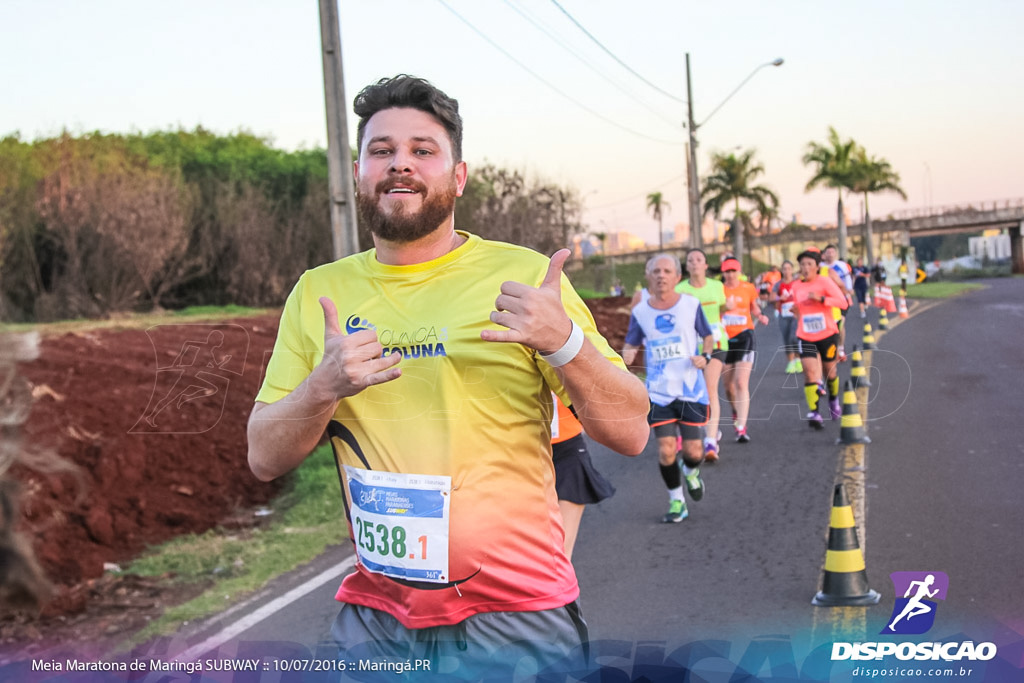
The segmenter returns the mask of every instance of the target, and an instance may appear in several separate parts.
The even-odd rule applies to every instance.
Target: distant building
[[[608,243],[608,249],[609,253],[618,253],[631,251],[642,250],[647,246],[645,240],[631,233],[624,231],[609,234]]]
[[[690,235],[689,224],[686,222],[677,222],[674,227],[672,238],[670,241],[682,244],[689,243]]]
[[[996,231],[985,231],[985,235],[978,237],[969,237],[969,254],[980,261],[1002,261],[1011,259],[1011,242],[1009,234],[991,233]]]

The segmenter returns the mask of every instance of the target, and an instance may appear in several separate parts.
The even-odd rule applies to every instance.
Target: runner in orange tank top
[[[729,341],[729,350],[725,359],[726,367],[723,373],[726,397],[732,408],[737,443],[747,443],[750,439],[747,433],[746,425],[749,412],[749,381],[755,358],[754,330],[754,318],[766,326],[770,320],[761,311],[758,301],[758,292],[752,284],[740,281],[740,262],[733,258],[727,258],[721,263],[727,304],[722,319]]]

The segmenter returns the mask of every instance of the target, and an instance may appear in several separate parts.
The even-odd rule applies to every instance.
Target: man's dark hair
[[[454,163],[462,162],[462,136],[463,124],[458,109],[458,102],[441,91],[424,79],[404,74],[400,74],[391,78],[384,78],[374,84],[367,86],[355,97],[353,106],[355,114],[360,118],[357,127],[357,147],[361,150],[366,125],[370,118],[379,111],[394,108],[413,108],[433,115],[445,129],[451,142]]]

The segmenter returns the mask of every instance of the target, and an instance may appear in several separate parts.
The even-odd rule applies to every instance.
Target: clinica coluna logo
[[[448,338],[447,327],[423,326],[410,330],[396,330],[381,328],[371,323],[365,318],[353,314],[346,321],[346,330],[349,334],[364,329],[374,329],[378,335],[378,340],[384,347],[382,356],[387,356],[398,352],[405,358],[410,359],[447,356],[447,352],[444,344]]]

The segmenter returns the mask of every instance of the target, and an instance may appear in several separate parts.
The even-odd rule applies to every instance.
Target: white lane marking
[[[355,564],[355,555],[351,555],[338,564],[303,583],[224,628],[213,636],[175,656],[174,661],[195,661],[203,654],[215,649],[312,591],[349,570]]]

